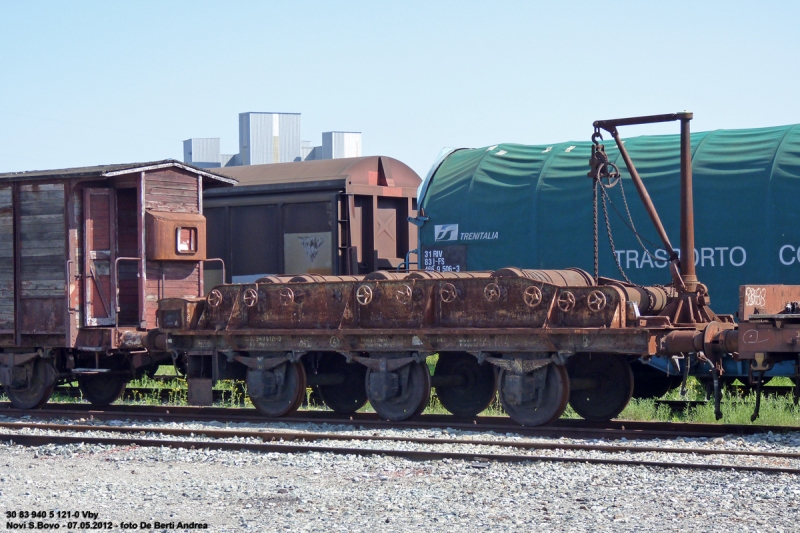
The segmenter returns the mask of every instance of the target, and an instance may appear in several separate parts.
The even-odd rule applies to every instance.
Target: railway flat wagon
[[[208,254],[224,259],[226,280],[219,264],[209,264],[206,269],[206,286],[210,288],[224,281],[238,283],[251,282],[268,275],[359,275],[382,269],[394,269],[406,261],[407,253],[417,247],[417,230],[407,219],[416,216],[416,191],[422,180],[413,170],[398,160],[383,156],[365,157],[220,168],[214,170],[239,181],[238,187],[207,190],[204,194],[205,214],[208,220]]]
[[[353,413],[368,401],[380,416],[391,421],[411,418],[425,409],[433,386],[445,409],[466,419],[481,413],[497,394],[507,414],[522,425],[540,425],[557,419],[569,403],[576,413],[590,420],[605,421],[620,414],[634,393],[635,380],[631,361],[657,361],[681,371],[684,386],[690,368],[705,365],[713,387],[716,417],[721,418],[721,387],[727,360],[742,366],[753,376],[759,398],[765,375],[778,364],[797,361],[800,332],[800,287],[779,285],[744,286],[739,293],[743,322],[737,325],[732,314],[714,313],[708,286],[700,281],[692,255],[695,241],[694,224],[691,112],[596,121],[588,167],[584,159],[582,183],[596,207],[619,180],[620,170],[601,142],[601,129],[612,136],[664,256],[669,285],[646,286],[599,276],[599,230],[593,244],[594,273],[571,267],[558,270],[502,268],[491,271],[455,272],[451,271],[377,272],[361,276],[320,276],[310,279],[275,276],[214,287],[205,298],[163,298],[158,309],[160,331],[177,357],[186,361],[190,397],[210,399],[213,382],[220,379],[245,379],[252,404],[267,416],[282,417],[297,410],[309,385],[317,388],[329,408],[341,414]],[[678,169],[678,232],[681,246],[675,247],[619,133],[618,126],[667,122],[680,123],[675,165]],[[435,230],[434,241],[465,239],[460,230],[441,223]],[[508,211],[519,214],[527,202],[521,193]],[[454,168],[452,179],[439,181],[440,191],[459,182]],[[439,355],[433,375],[428,372],[427,357]],[[452,210],[464,209],[453,189]],[[443,210],[449,205],[440,194],[437,206]],[[508,167],[508,162],[493,164],[495,172]],[[494,153],[490,159],[520,154]],[[488,156],[472,153],[478,161]],[[487,193],[481,201],[493,202]],[[758,416],[758,399],[753,418]]]
[[[85,397],[95,404],[108,404],[121,395],[128,380],[170,356],[155,345],[157,299],[167,297],[196,297],[203,294],[203,264],[206,257],[202,191],[209,188],[234,185],[235,180],[171,160],[151,162],[0,174],[0,384],[15,407],[36,408],[47,402],[57,382],[77,380]]]

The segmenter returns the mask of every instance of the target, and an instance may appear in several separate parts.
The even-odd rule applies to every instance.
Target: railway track
[[[445,428],[462,431],[508,433],[530,437],[623,440],[673,439],[679,437],[708,438],[749,435],[772,432],[777,433],[800,432],[800,427],[781,426],[713,424],[633,421],[615,420],[602,423],[591,422],[581,419],[561,419],[550,425],[531,427],[521,426],[507,417],[485,416],[468,420],[456,418],[450,415],[422,415],[412,420],[401,422],[389,422],[382,420],[374,413],[358,413],[345,417],[329,411],[299,411],[292,416],[278,419],[266,419],[254,409],[149,405],[110,405],[101,410],[89,404],[67,404],[49,403],[44,410],[17,410],[6,402],[0,402],[0,415],[15,418],[28,417],[42,419],[58,418],[76,420],[89,418],[96,420],[116,420],[161,421],[181,423],[191,421],[205,422],[214,421],[237,423],[327,424],[379,429],[428,429]]]
[[[387,456],[425,461],[446,459],[468,461],[484,466],[489,462],[515,462],[536,461],[672,468],[778,473],[800,475],[800,468],[788,465],[790,461],[800,461],[800,453],[721,449],[550,442],[522,442],[515,440],[488,440],[369,435],[265,430],[195,429],[125,426],[105,426],[40,423],[28,422],[0,422],[0,441],[29,446],[80,444],[119,446],[163,447],[257,452],[262,453],[329,453],[342,455]],[[662,461],[621,458],[623,454],[663,454],[685,456],[710,456],[737,459],[745,457],[779,464],[754,464],[706,462]],[[482,449],[474,451],[458,451],[435,449],[439,447],[456,445]],[[583,452],[584,455],[552,455],[529,452],[558,451]],[[378,447],[387,443],[420,446],[426,449]],[[332,442],[350,443],[342,445],[325,445]],[[24,433],[25,430],[38,430],[37,434]],[[97,432],[110,436],[96,436]]]

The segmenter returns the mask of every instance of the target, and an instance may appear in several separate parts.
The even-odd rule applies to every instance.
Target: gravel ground
[[[111,530],[120,531],[122,522],[149,523],[145,531],[183,531],[178,522],[206,523],[211,531],[443,531],[455,529],[470,531],[796,531],[800,512],[800,476],[599,465],[532,462],[510,464],[443,460],[423,462],[395,458],[343,456],[318,453],[278,454],[85,445],[51,445],[35,448],[0,443],[0,512],[54,511],[56,518],[8,518],[1,524],[35,522],[60,524],[60,531],[81,531],[79,527],[68,529],[68,522],[111,522]],[[788,434],[709,440],[697,439],[627,442],[621,444],[724,448],[800,452],[800,436]],[[136,425],[149,428],[174,427],[314,431],[372,434],[379,432],[319,424],[190,424],[121,422],[116,425]],[[546,441],[509,435],[422,430],[380,431],[403,436]],[[668,456],[664,454],[623,454],[624,459],[703,461],[705,456]],[[57,518],[57,512],[97,512],[96,520]],[[436,445],[438,449],[476,451],[472,444]],[[359,445],[387,447],[396,445],[383,442]],[[325,442],[329,445],[353,446],[352,442]],[[564,450],[546,453],[568,455]],[[564,442],[587,442],[563,438]]]
[[[563,443],[568,444],[597,444],[633,447],[637,446],[713,450],[729,450],[757,452],[782,452],[800,454],[800,434],[794,433],[708,438],[681,438],[665,440],[624,440],[602,441],[598,439],[582,439],[525,437],[510,433],[476,432],[448,429],[388,430],[360,429],[349,426],[313,423],[289,424],[283,422],[247,423],[197,422],[183,423],[165,422],[70,420],[65,419],[52,422],[68,425],[98,425],[98,431],[81,432],[77,434],[95,437],[115,436],[101,430],[102,426],[130,426],[143,428],[142,434],[124,435],[132,438],[168,440],[223,441],[262,444],[270,432],[288,431],[303,433],[336,433],[341,435],[368,436],[374,435],[413,438],[456,439],[462,442],[435,445],[398,441],[354,441],[325,440],[302,442],[307,446],[315,446],[391,450],[433,450],[450,452],[487,454],[496,453],[516,455],[604,458],[610,455],[602,451],[521,449],[507,446],[491,446],[471,444],[470,441]],[[749,456],[688,454],[645,452],[640,453],[623,451],[617,455],[618,459],[651,462],[682,462],[748,466],[765,466],[800,469],[800,459]],[[221,439],[206,438],[202,433],[204,429],[224,429],[253,432],[254,438],[236,437]],[[166,435],[159,433],[158,428],[179,428],[197,431],[192,437]],[[2,428],[3,433],[42,434],[71,434],[33,428],[16,430]],[[0,421],[14,421],[0,415]]]

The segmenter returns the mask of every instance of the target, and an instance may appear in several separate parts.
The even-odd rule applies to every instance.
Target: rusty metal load
[[[640,286],[607,278],[600,277],[599,283],[603,285],[611,285],[616,286],[625,291],[628,301],[636,304],[640,314],[645,315],[656,315],[665,309],[671,298],[675,298],[677,294],[674,288],[662,286]]]
[[[577,268],[572,268],[561,270],[540,270],[524,269],[509,267],[494,271],[493,277],[519,277],[543,281],[556,286],[590,286],[595,285],[595,281],[589,273]]]

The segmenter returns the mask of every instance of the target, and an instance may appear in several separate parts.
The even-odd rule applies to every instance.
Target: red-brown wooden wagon
[[[166,346],[153,345],[158,298],[170,297],[195,297],[203,295],[203,264],[205,260],[205,219],[202,213],[203,188],[234,185],[234,180],[172,160],[152,162],[0,174],[0,383],[14,406],[33,409],[46,403],[58,381],[77,380],[85,397],[96,404],[108,404],[121,395],[128,380],[171,356]]]

